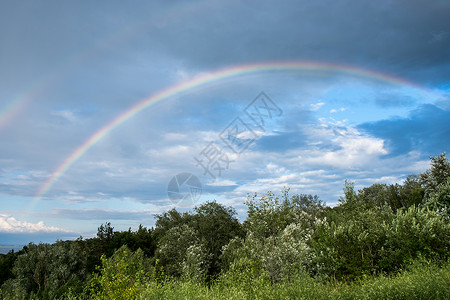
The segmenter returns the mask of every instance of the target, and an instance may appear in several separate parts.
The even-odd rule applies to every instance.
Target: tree
[[[134,232],[129,227],[128,231],[114,232],[113,237],[108,246],[107,253],[111,253],[118,249],[123,245],[127,245],[131,251],[135,251],[139,249],[143,250],[145,255],[152,257],[156,248],[156,243],[153,238],[152,234],[152,230],[150,230],[140,224],[138,230]]]
[[[222,253],[222,247],[226,245],[231,239],[237,236],[244,236],[244,231],[239,221],[233,208],[224,206],[214,201],[208,202],[194,208],[194,213],[180,213],[174,209],[157,216],[156,227],[153,233],[155,238],[158,242],[159,247],[171,242],[172,236],[175,232],[179,232],[181,228],[188,228],[185,234],[190,233],[192,229],[195,234],[196,246],[191,249],[191,254],[196,251],[196,255],[205,256],[197,253],[207,253],[208,258],[208,262],[201,265],[208,265],[207,273],[208,277],[214,277],[220,273],[222,265],[220,262],[220,257]],[[174,262],[169,262],[169,269],[165,273],[181,277],[180,266],[176,267],[177,272],[171,272]],[[156,256],[159,258],[162,264],[168,264],[168,258],[159,251]],[[183,255],[179,253],[174,255],[185,258],[184,255],[188,248],[193,245],[189,244],[182,249]],[[180,232],[180,237],[184,236]]]
[[[450,177],[446,182],[439,185],[437,191],[431,195],[429,199],[426,200],[425,206],[430,209],[436,212],[444,214],[446,216],[447,220],[450,218]]]
[[[26,246],[21,250],[17,252],[13,250],[12,250],[6,254],[0,254],[0,287],[7,280],[13,277],[12,269],[15,262],[18,256],[25,253]]]
[[[438,191],[440,185],[445,184],[450,177],[450,163],[447,158],[445,152],[437,156],[430,156],[431,161],[431,165],[430,169],[420,175],[420,180],[425,192],[425,199],[428,200],[434,194]]]
[[[93,277],[90,282],[91,286],[91,293],[101,298],[112,299],[134,299],[144,290],[146,282],[150,280],[150,264],[148,260],[144,255],[143,251],[139,249],[135,252],[131,251],[126,245],[122,245],[109,259],[104,254],[101,258],[101,265],[98,269],[101,273],[94,273]]]
[[[224,206],[216,202],[207,202],[194,209],[195,213],[192,217],[189,225],[196,230],[205,247],[205,249],[210,255],[211,263],[207,275],[214,276],[220,273],[221,269],[220,257],[222,253],[222,249],[232,238],[244,236],[244,231],[239,221],[236,217],[236,212],[233,208]]]
[[[160,215],[155,215],[156,220],[155,224],[155,228],[153,232],[153,236],[157,244],[162,238],[171,228],[185,224],[188,224],[190,221],[190,214],[186,213],[180,214],[176,209],[172,209]]]
[[[348,205],[354,204],[358,202],[358,196],[355,190],[355,183],[346,179],[345,180],[344,187],[343,189],[344,193],[344,197],[340,197],[338,201],[342,204],[350,204]]]
[[[244,272],[248,275],[247,279],[254,279],[260,276],[266,276],[272,284],[284,278],[291,278],[306,265],[311,261],[311,253],[308,241],[317,219],[326,211],[324,206],[317,196],[305,195],[288,196],[289,189],[285,189],[281,197],[275,195],[270,191],[258,198],[256,194],[248,198],[246,203],[248,207],[248,216],[244,224],[247,232],[245,238],[238,237],[230,241],[224,249],[222,260],[229,266],[230,272]]]
[[[438,259],[447,260],[450,256],[450,225],[442,215],[424,208],[419,208],[413,206],[404,210],[398,210],[391,222],[385,222],[383,226],[386,233],[386,241],[381,254],[382,260],[381,264],[389,271],[393,271],[401,268],[408,263],[420,257],[431,259]]]
[[[389,187],[385,184],[374,184],[369,187],[364,188],[358,191],[358,199],[363,202],[369,204],[373,204],[374,206],[381,207],[390,204],[389,201]],[[389,206],[392,206],[397,207],[396,203],[391,203],[391,205]]]
[[[14,278],[7,281],[2,287],[5,297],[14,298],[18,298],[23,297],[27,298],[31,295],[36,294],[42,296],[55,296],[60,288],[69,282],[77,278],[84,282],[87,276],[84,257],[81,252],[77,244],[73,242],[58,242],[52,245],[46,244],[41,244],[37,245],[30,243],[27,248],[26,252],[18,257],[12,270]]]
[[[270,191],[258,198],[256,193],[247,197],[246,205],[248,206],[248,216],[243,225],[247,232],[251,232],[258,237],[265,238],[278,235],[282,231],[290,224],[294,222],[298,223],[302,223],[303,229],[308,230],[314,223],[316,218],[321,217],[325,211],[325,205],[319,200],[317,196],[305,195],[297,195],[289,196],[289,188],[282,191],[282,197],[276,196]]]
[[[97,237],[101,240],[105,239],[106,240],[110,240],[113,238],[114,234],[114,227],[112,227],[110,222],[106,222],[104,226],[103,223],[98,229],[97,233]]]
[[[421,184],[420,177],[419,175],[408,175],[403,184],[400,188],[399,194],[402,201],[403,207],[409,207],[413,205],[417,206],[421,204],[423,200],[425,192]]]
[[[156,253],[156,257],[164,268],[165,274],[172,277],[180,278],[183,274],[183,270],[193,273],[192,263],[195,263],[201,267],[197,271],[196,277],[202,277],[202,274],[206,274],[209,267],[209,260],[208,253],[204,252],[205,246],[197,232],[191,227],[185,224],[183,225],[173,227],[167,231],[165,235],[160,239]],[[197,262],[193,262],[192,256],[199,255],[201,256],[197,258]],[[190,261],[186,262],[189,256]]]
[[[387,184],[374,184],[369,187],[364,188],[358,191],[358,200],[363,202],[380,208],[389,207],[394,212],[402,208],[407,208],[413,205],[417,205],[421,203],[423,198],[423,191],[417,179],[417,176],[409,175],[403,185],[397,184],[385,185]]]
[[[381,271],[379,266],[380,256],[380,250],[383,246],[386,238],[386,231],[382,224],[391,220],[393,216],[390,210],[382,210],[372,205],[361,202],[357,203],[350,202],[333,208],[327,217],[317,222],[316,228],[311,239],[312,248],[315,254],[313,263],[309,266],[312,274],[326,277],[354,279],[364,274],[370,275]]]
[[[292,223],[287,226],[277,235],[264,238],[258,237],[250,233],[246,236],[245,240],[239,239],[234,240],[225,248],[225,252],[226,259],[235,267],[241,265],[240,269],[251,269],[253,274],[267,276],[272,284],[280,281],[284,279],[288,280],[293,278],[302,268],[308,264],[311,258],[311,250],[306,241],[304,234],[304,228],[299,224]]]

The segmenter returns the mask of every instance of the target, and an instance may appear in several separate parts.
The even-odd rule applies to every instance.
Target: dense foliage
[[[346,181],[344,185],[344,195],[336,207],[327,207],[317,196],[290,194],[288,189],[278,196],[269,191],[264,195],[249,195],[246,202],[248,208],[246,220],[241,224],[234,209],[215,202],[207,202],[197,207],[191,212],[182,213],[174,209],[156,216],[155,228],[148,229],[141,225],[137,231],[117,231],[108,223],[100,225],[96,238],[26,246],[21,251],[0,255],[0,299],[191,299],[241,298],[246,299],[300,298],[317,299],[409,299],[450,298],[450,165],[444,153],[431,158],[431,168],[422,174],[408,176],[402,184],[376,184],[356,191],[352,182]]]

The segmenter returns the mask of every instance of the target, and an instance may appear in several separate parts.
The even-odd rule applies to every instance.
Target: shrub
[[[90,283],[91,285],[91,291],[93,295],[100,298],[117,299],[135,299],[140,292],[145,288],[145,284],[150,280],[149,269],[149,265],[147,260],[144,256],[143,251],[139,249],[135,252],[130,251],[127,246],[124,245],[116,251],[112,257],[107,259],[104,254],[101,259],[102,266],[97,269],[101,272],[99,273],[95,273]]]

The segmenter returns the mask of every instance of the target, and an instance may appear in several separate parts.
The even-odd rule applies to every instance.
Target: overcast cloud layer
[[[211,200],[235,207],[244,219],[246,208],[244,204],[247,193],[279,192],[286,186],[294,193],[316,194],[330,205],[337,203],[345,178],[355,181],[358,188],[376,183],[400,183],[407,175],[422,172],[429,167],[428,157],[450,149],[450,20],[450,2],[445,0],[425,1],[320,1],[134,1],[130,4],[119,1],[69,2],[53,1],[1,1],[0,10],[0,244],[18,244],[94,235],[99,224],[110,221],[117,230],[155,225],[153,215],[174,208],[189,210],[193,205],[177,205],[168,198],[168,184],[175,175],[185,172],[197,176],[202,185],[202,193],[196,204]],[[35,195],[64,161],[99,129],[137,103],[158,92],[201,75],[236,66],[270,62],[290,62],[340,66],[340,68],[283,70],[244,74],[199,87],[149,106],[110,132],[91,147],[38,199]],[[257,126],[245,110],[262,91],[270,98],[273,110],[267,111],[264,126]],[[203,170],[197,160],[214,145],[229,156],[221,156],[222,171],[213,170],[215,178]],[[241,121],[251,130],[240,136],[244,148],[237,156],[222,139]],[[356,70],[385,74],[377,77],[359,76]]]

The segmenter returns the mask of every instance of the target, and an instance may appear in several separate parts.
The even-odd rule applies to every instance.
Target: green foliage
[[[221,269],[220,257],[222,253],[223,246],[227,245],[232,238],[239,237],[243,237],[245,233],[239,221],[236,217],[236,212],[233,208],[224,206],[215,202],[208,202],[194,209],[195,213],[191,216],[192,220],[189,224],[196,230],[204,245],[204,251],[209,252],[210,265],[208,271],[209,275],[214,276],[220,273]]]
[[[395,217],[390,224],[386,223],[383,226],[386,233],[386,242],[381,252],[382,259],[381,264],[391,271],[402,268],[406,264],[418,258],[423,257],[429,259],[436,259],[445,260],[450,257],[450,225],[443,216],[427,209],[421,209],[413,206],[408,209],[398,211]]]
[[[346,202],[352,207],[337,207],[329,214],[333,217],[329,219],[318,220],[315,231],[312,237],[312,247],[315,254],[315,258],[310,268],[311,272],[316,275],[341,279],[354,279],[365,274],[368,275],[376,273],[380,271],[380,267],[378,263],[381,258],[379,252],[383,245],[386,239],[386,231],[382,224],[390,220],[393,216],[389,211],[383,211],[377,208],[372,208],[362,204],[357,206],[353,203]]]
[[[166,274],[170,276],[180,277],[184,272],[195,278],[205,278],[208,280],[219,274],[223,265],[220,261],[220,257],[222,254],[222,247],[227,244],[233,238],[237,236],[243,236],[244,232],[242,226],[236,217],[236,213],[234,209],[214,202],[207,202],[194,209],[194,213],[185,213],[181,214],[174,209],[161,215],[156,216],[156,227],[154,231],[154,237],[158,241],[159,249],[156,253],[156,257],[160,259],[161,264],[165,267]],[[192,270],[194,265],[198,266],[195,272]],[[203,261],[199,261],[200,257]]]
[[[0,256],[0,299],[227,299],[409,299],[450,298],[450,165],[444,154],[432,158],[431,168],[419,176],[411,175],[401,184],[377,184],[355,191],[355,183],[346,180],[340,204],[334,207],[327,207],[315,196],[301,194],[290,196],[287,188],[278,197],[271,192],[247,197],[248,214],[244,223],[240,223],[233,208],[213,202],[204,203],[190,212],[181,213],[174,209],[156,216],[156,228],[148,229],[140,225],[138,231],[115,231],[109,222],[98,227],[97,237],[85,240],[81,238],[71,242],[58,242],[53,245],[31,244],[20,252]]]
[[[450,163],[447,158],[445,152],[437,156],[430,156],[431,162],[431,168],[424,173],[420,174],[420,179],[425,191],[425,198],[428,199],[434,194],[437,193],[441,184],[445,184],[450,178]]]
[[[250,232],[244,240],[240,239],[232,240],[224,249],[224,260],[230,262],[230,273],[237,272],[235,276],[244,276],[241,274],[246,274],[252,278],[256,275],[260,276],[265,275],[273,283],[278,282],[284,279],[288,280],[290,278],[311,260],[311,251],[304,239],[302,228],[297,224],[292,223],[276,236],[266,237],[258,237]]]
[[[146,282],[150,280],[149,270],[150,266],[144,255],[143,251],[139,249],[135,252],[130,251],[127,246],[124,245],[116,251],[112,257],[108,258],[104,255],[101,258],[102,265],[98,269],[99,273],[94,273],[90,282],[91,288],[91,293],[95,296],[102,299],[135,299],[138,294],[144,289]]]
[[[6,254],[0,254],[0,287],[7,280],[13,277],[12,269],[15,262],[18,256],[24,253],[23,249],[18,252],[14,252],[14,250],[12,250]]]
[[[106,222],[104,226],[103,224],[98,228],[97,237],[101,240],[110,240],[113,238],[114,232],[114,227],[112,227],[110,222]]]
[[[83,250],[87,258],[87,269],[89,273],[93,272],[96,266],[101,263],[100,257],[104,254],[108,257],[112,256],[113,253],[122,246],[127,245],[133,252],[140,248],[148,257],[153,256],[156,248],[156,242],[153,237],[153,231],[141,225],[139,225],[138,231],[131,231],[131,227],[128,231],[118,232],[114,232],[113,228],[110,223],[106,223],[98,228],[97,237],[85,240],[78,239],[77,242]]]
[[[345,179],[344,187],[343,192],[344,190],[344,197],[340,197],[339,201],[340,201],[341,204],[353,204],[358,202],[358,197],[354,187],[355,187],[355,183]]]
[[[313,227],[316,218],[320,218],[325,213],[325,205],[319,200],[317,196],[305,195],[296,195],[289,197],[289,189],[284,189],[282,197],[276,196],[270,191],[263,195],[258,199],[257,194],[247,197],[246,205],[248,206],[248,215],[244,224],[244,228],[259,238],[266,238],[278,235],[287,226],[292,223],[301,223],[303,227]]]
[[[399,192],[399,196],[402,202],[402,207],[408,208],[413,205],[417,206],[422,203],[424,198],[425,192],[421,184],[419,175],[408,175],[406,179],[400,187]],[[399,206],[395,208],[400,208]]]
[[[447,217],[447,221],[450,217],[450,176],[445,183],[441,183],[438,187],[436,192],[430,196],[430,198],[426,201],[425,206],[430,209],[434,211],[442,214]]]
[[[244,225],[247,231],[245,239],[239,237],[232,240],[223,250],[222,261],[230,266],[230,271],[239,273],[249,269],[254,270],[255,265],[259,266],[258,272],[265,276],[273,283],[290,278],[304,266],[310,264],[312,252],[308,244],[309,237],[314,229],[315,219],[324,211],[324,207],[317,197],[306,195],[296,195],[289,197],[287,188],[281,198],[269,192],[258,199],[256,194],[248,198],[247,202],[248,208],[248,217]]]
[[[374,184],[369,187],[363,188],[364,189],[358,191],[358,199],[363,202],[368,204],[372,204],[374,206],[380,207],[384,206],[389,203],[389,189],[388,185],[384,184]]]
[[[394,276],[381,276],[374,278],[366,277],[350,285],[341,283],[336,285],[323,299],[412,299],[449,299],[450,295],[450,265],[448,262],[442,267],[422,261],[424,262],[416,262],[405,270],[400,272]]]
[[[267,278],[256,277],[250,281],[250,286],[245,279],[223,276],[210,287],[204,286],[194,282],[169,282],[162,286],[150,284],[138,299],[252,299],[377,299],[450,299],[450,262],[441,267],[436,265],[423,262],[414,264],[407,269],[393,276],[366,277],[360,280],[349,283],[342,283],[318,282],[303,272],[299,272],[293,281],[287,281],[271,285]]]
[[[156,243],[152,236],[152,231],[141,225],[140,224],[138,230],[135,232],[131,231],[130,227],[128,231],[114,232],[113,236],[108,247],[108,252],[112,250],[114,251],[118,249],[123,245],[127,245],[130,250],[135,251],[141,249],[148,257],[153,256],[156,248]]]
[[[312,274],[339,279],[353,280],[365,275],[395,272],[413,260],[422,257],[444,260],[449,257],[450,226],[443,216],[435,212],[424,209],[420,209],[413,205],[406,209],[398,209],[394,215],[391,209],[385,205],[380,206],[370,201],[360,201],[364,196],[369,198],[370,191],[375,189],[387,191],[384,186],[379,185],[362,191],[357,202],[351,201],[345,201],[339,206],[335,207],[329,211],[326,218],[318,221],[311,245],[315,255],[309,269]]]
[[[53,297],[58,290],[68,282],[76,278],[84,280],[86,277],[84,256],[80,253],[80,248],[74,242],[58,242],[52,245],[46,244],[29,244],[25,253],[19,256],[15,262],[12,271],[15,277],[5,282],[2,287],[5,299],[27,298],[31,295],[36,294],[41,297]]]
[[[157,284],[161,284],[166,281],[166,276],[164,270],[164,266],[162,266],[159,259],[156,259],[151,275],[151,277],[154,281]]]
[[[189,280],[201,283],[203,283],[207,280],[208,271],[212,255],[207,251],[206,247],[202,244],[193,244],[186,249],[186,253],[182,265],[182,275],[184,280]]]
[[[188,276],[193,276],[196,278],[204,278],[205,275],[209,267],[209,253],[204,249],[206,248],[203,242],[199,237],[197,232],[189,226],[185,224],[180,226],[176,226],[172,228],[161,238],[156,256],[164,267],[165,275],[179,278],[183,275]]]
[[[402,208],[407,208],[413,205],[418,205],[422,203],[424,195],[424,191],[419,182],[418,176],[409,175],[403,185],[395,184],[391,185],[381,184],[373,184],[372,186],[364,188],[358,192],[358,200],[367,204],[381,208],[388,207],[394,212]]]
[[[176,209],[172,209],[160,215],[155,216],[156,220],[155,224],[155,228],[153,232],[153,235],[157,243],[160,241],[167,231],[174,227],[183,225],[184,224],[188,224],[190,221],[190,214],[186,213],[180,214]]]

